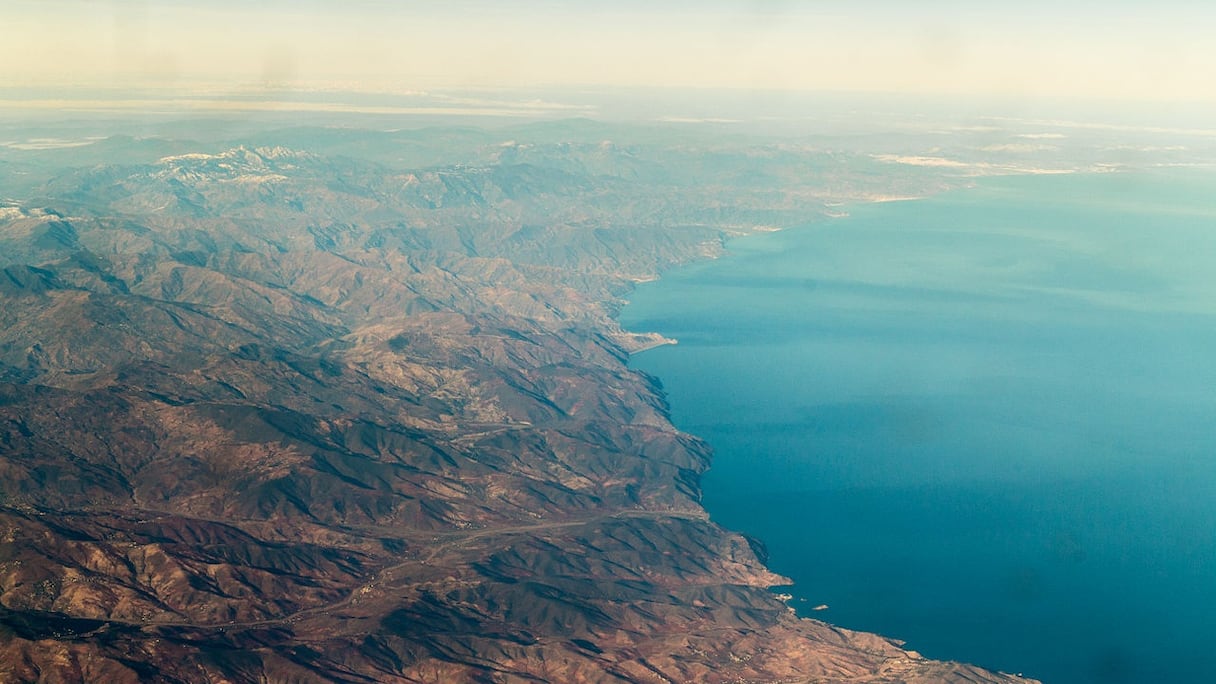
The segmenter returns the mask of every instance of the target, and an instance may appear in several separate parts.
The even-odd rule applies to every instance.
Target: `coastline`
[[[677,339],[664,337],[664,338],[643,344],[639,347],[628,352],[631,356],[664,346],[672,346],[680,344]]]
[[[795,611],[801,619],[807,619],[818,621],[818,616],[813,615],[814,612],[819,612],[828,610],[828,602],[835,608],[837,601],[821,602],[811,595],[806,593],[807,587],[798,587],[795,585],[784,585],[789,588],[783,588],[780,597],[783,598],[786,596],[796,597],[798,601],[797,610]],[[1084,171],[1075,175],[1081,176],[1087,176],[1091,178],[1097,178],[1110,173],[1109,171],[1093,170],[1089,170],[1088,174]],[[650,316],[648,327],[657,327],[653,321],[658,320],[657,315],[653,309],[648,308],[646,316]],[[694,423],[706,426],[707,419],[704,410]],[[643,370],[662,380],[664,379],[664,373],[654,370]],[[706,505],[706,509],[710,514],[712,519],[717,519],[718,517],[712,506]],[[1043,174],[1025,173],[1020,174],[1007,174],[1010,176],[1016,175],[1026,178]],[[896,633],[892,635],[897,638],[907,638],[912,636],[908,634]],[[706,364],[702,362],[694,367],[710,369],[712,366]],[[946,193],[934,193],[928,197],[917,199],[930,199]],[[754,275],[764,272],[757,270],[753,271],[744,271],[749,275]],[[711,445],[716,446],[713,439],[708,437],[704,437]],[[763,534],[756,534],[761,541],[768,541]],[[673,401],[672,398],[667,396],[667,392],[665,389],[663,398],[669,401]],[[722,523],[730,529],[740,529],[729,524],[729,523]],[[679,328],[671,332],[684,336]],[[870,204],[879,202],[858,202],[857,205]],[[716,466],[716,457],[711,464],[711,468]],[[705,284],[701,281],[696,281],[700,287]],[[681,365],[688,366],[687,361],[683,364],[677,364],[677,368]],[[705,385],[699,384],[696,386],[703,389]],[[690,432],[697,433],[698,431],[690,428]],[[712,379],[707,382],[710,385],[714,384]],[[841,602],[841,607],[848,607],[843,604],[848,602]],[[673,387],[678,387],[680,383],[674,383]],[[949,657],[934,653],[938,657]],[[678,304],[674,311],[679,311]],[[758,331],[763,328],[753,328]],[[767,561],[764,561],[764,565],[768,565]],[[1128,172],[1136,172],[1129,169]],[[737,237],[745,237],[745,235],[741,235]],[[792,610],[795,604],[791,604]],[[956,190],[953,187],[950,191]],[[1078,179],[1079,182],[1084,179]],[[696,328],[698,331],[702,328]],[[682,426],[677,425],[678,428]]]
[[[835,605],[835,601],[822,601],[825,597],[814,593],[814,587],[799,586],[791,580],[769,588],[773,595],[785,602],[792,617],[797,620],[817,624],[827,624],[840,629],[870,629],[864,628],[839,626],[829,614]],[[910,202],[916,200],[927,200],[961,190],[973,190],[976,186],[975,182],[968,182],[923,196],[874,199],[849,203],[852,208],[868,205],[876,205],[894,202]],[[706,439],[711,449],[710,469],[715,468],[717,458],[712,452],[716,445],[714,439],[707,437],[696,429],[687,428],[673,422],[677,429],[688,429],[690,433],[701,439]],[[771,235],[773,231],[756,231],[750,233],[732,234],[726,242],[728,248],[726,253],[719,256],[730,256],[729,243],[733,243],[736,238],[766,235]],[[881,631],[882,638],[891,638],[902,644],[904,640],[916,637],[911,634]],[[650,374],[660,381],[664,382],[664,374],[656,370],[642,370],[632,360],[628,363],[631,369]],[[951,655],[938,651],[927,657],[955,660],[958,659],[967,660],[967,656]],[[702,504],[711,520],[717,521],[719,517],[713,506],[703,502]],[[631,300],[616,316],[618,322],[626,321],[630,318],[623,315],[633,301]],[[800,227],[814,227],[821,224],[816,220],[789,227],[786,231]],[[661,397],[665,402],[674,403],[674,399],[668,395],[671,390],[661,389]],[[645,328],[662,330],[662,325],[657,325],[652,318],[649,322],[643,324]],[[631,353],[631,357],[644,351],[664,345],[659,344],[640,349]],[[767,558],[761,558],[761,564],[772,572],[779,572],[770,566]],[[732,525],[728,522],[719,522],[728,530],[738,532],[739,528]],[[1006,174],[1012,176],[1034,177],[1043,174],[1030,173]],[[756,534],[758,539],[762,544],[768,541],[763,534]],[[1106,172],[1095,171],[1091,174],[1077,174],[1080,175],[1101,175]],[[644,317],[657,315],[648,309]],[[655,280],[661,283],[667,274]],[[830,218],[821,215],[815,219]],[[698,422],[702,422],[706,419],[702,417]],[[997,670],[987,670],[995,674]],[[998,676],[1006,676],[1002,671]],[[679,334],[679,329],[672,332]]]

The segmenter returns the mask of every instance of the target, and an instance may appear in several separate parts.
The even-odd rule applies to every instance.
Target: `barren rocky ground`
[[[277,146],[210,147],[113,139],[123,153],[56,168],[0,209],[0,682],[1000,682],[1017,678],[923,658],[889,639],[799,618],[768,589],[784,581],[764,568],[762,545],[714,525],[699,503],[699,475],[710,465],[707,445],[672,428],[658,381],[627,368],[628,355],[655,337],[621,331],[612,318],[632,285],[679,263],[716,255],[728,236],[807,222],[841,202],[932,191],[952,182],[932,175],[878,177],[867,165],[825,151],[750,145],[499,142],[458,163],[406,169],[366,155]]]

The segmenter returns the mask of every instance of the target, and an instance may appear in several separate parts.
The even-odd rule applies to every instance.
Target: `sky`
[[[585,0],[316,1],[58,0],[6,0],[0,19],[0,86],[185,87],[201,82],[275,88],[333,87],[374,91],[449,88],[576,87],[623,86],[1026,96],[1069,96],[1150,101],[1216,102],[1216,3],[1185,0],[1083,2],[1076,0],[998,2],[979,0],[706,0],[589,2]]]

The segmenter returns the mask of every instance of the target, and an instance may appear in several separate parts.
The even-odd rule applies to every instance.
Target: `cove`
[[[704,504],[716,522],[764,541],[772,569],[794,581],[792,606],[807,617],[899,638],[929,657],[964,661],[1056,682],[1207,682],[1216,670],[1216,373],[1216,173],[1209,169],[1157,169],[1123,173],[987,178],[972,188],[917,201],[853,206],[845,218],[734,240],[723,258],[682,267],[638,288],[620,318],[625,328],[676,337],[680,344],[639,353],[630,363],[663,381],[675,425],[713,445],[715,462],[703,480]]]

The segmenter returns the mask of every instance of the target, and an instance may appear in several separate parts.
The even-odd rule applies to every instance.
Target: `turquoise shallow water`
[[[932,657],[962,660],[1058,682],[1210,682],[1216,671],[1216,173],[1194,169],[1118,174],[985,179],[977,187],[925,200],[853,207],[850,217],[731,242],[728,257],[682,268],[638,289],[621,319],[626,328],[674,335],[681,344],[638,354],[632,364],[663,380],[677,427],[707,439],[717,451],[704,483],[705,505],[717,521],[765,541],[775,570],[792,577],[799,612],[842,625],[887,634]]]

